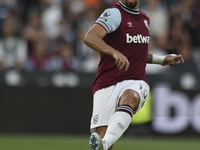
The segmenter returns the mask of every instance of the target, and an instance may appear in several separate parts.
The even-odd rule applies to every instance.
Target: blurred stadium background
[[[85,150],[89,149],[88,145],[89,135],[89,125],[92,108],[92,94],[91,85],[95,75],[99,58],[98,54],[83,44],[82,40],[85,33],[92,25],[103,10],[119,0],[0,0],[0,106],[0,150],[77,150]],[[171,53],[182,54],[185,60],[185,63],[175,67],[164,67],[156,65],[147,65],[146,72],[146,78],[151,87],[151,94],[143,109],[133,117],[133,122],[123,138],[118,141],[115,147],[116,150],[124,149],[129,150],[134,149],[165,150],[169,149],[174,150],[197,150],[200,146],[200,28],[200,0],[141,0],[141,5],[140,9],[147,13],[151,20],[151,42],[149,48],[150,52],[160,55],[165,55]]]

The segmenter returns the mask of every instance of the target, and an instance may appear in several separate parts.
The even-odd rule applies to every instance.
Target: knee
[[[137,109],[140,102],[140,96],[136,91],[132,90],[125,90],[120,99],[120,101],[119,105],[128,105],[132,107],[134,111],[135,110]]]

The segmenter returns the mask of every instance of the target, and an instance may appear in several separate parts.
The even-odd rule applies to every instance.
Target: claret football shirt
[[[118,3],[105,10],[96,21],[95,23],[100,25],[107,31],[107,35],[103,39],[106,43],[120,52],[127,57],[130,63],[130,67],[129,67],[128,71],[123,70],[119,71],[112,56],[107,55],[100,52],[101,59],[98,67],[98,71],[95,77],[93,84],[93,93],[100,89],[108,87],[122,81],[127,80],[145,80],[145,69],[147,60],[148,50],[148,43],[150,42],[149,29],[149,17],[144,13],[138,9],[131,9],[129,8],[119,1]]]

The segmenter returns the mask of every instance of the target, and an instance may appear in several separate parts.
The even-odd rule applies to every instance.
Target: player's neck
[[[127,0],[120,0],[121,4],[122,3],[131,9],[139,9],[140,0],[135,0],[137,1],[137,5],[136,6],[132,8],[128,6],[127,5]]]

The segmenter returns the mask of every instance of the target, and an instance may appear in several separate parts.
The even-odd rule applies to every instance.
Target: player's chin
[[[131,1],[127,0],[126,3],[127,7],[134,9],[137,5],[137,1],[135,0],[136,1]]]
[[[137,2],[133,3],[126,4],[128,5],[126,6],[133,9],[137,6]]]

